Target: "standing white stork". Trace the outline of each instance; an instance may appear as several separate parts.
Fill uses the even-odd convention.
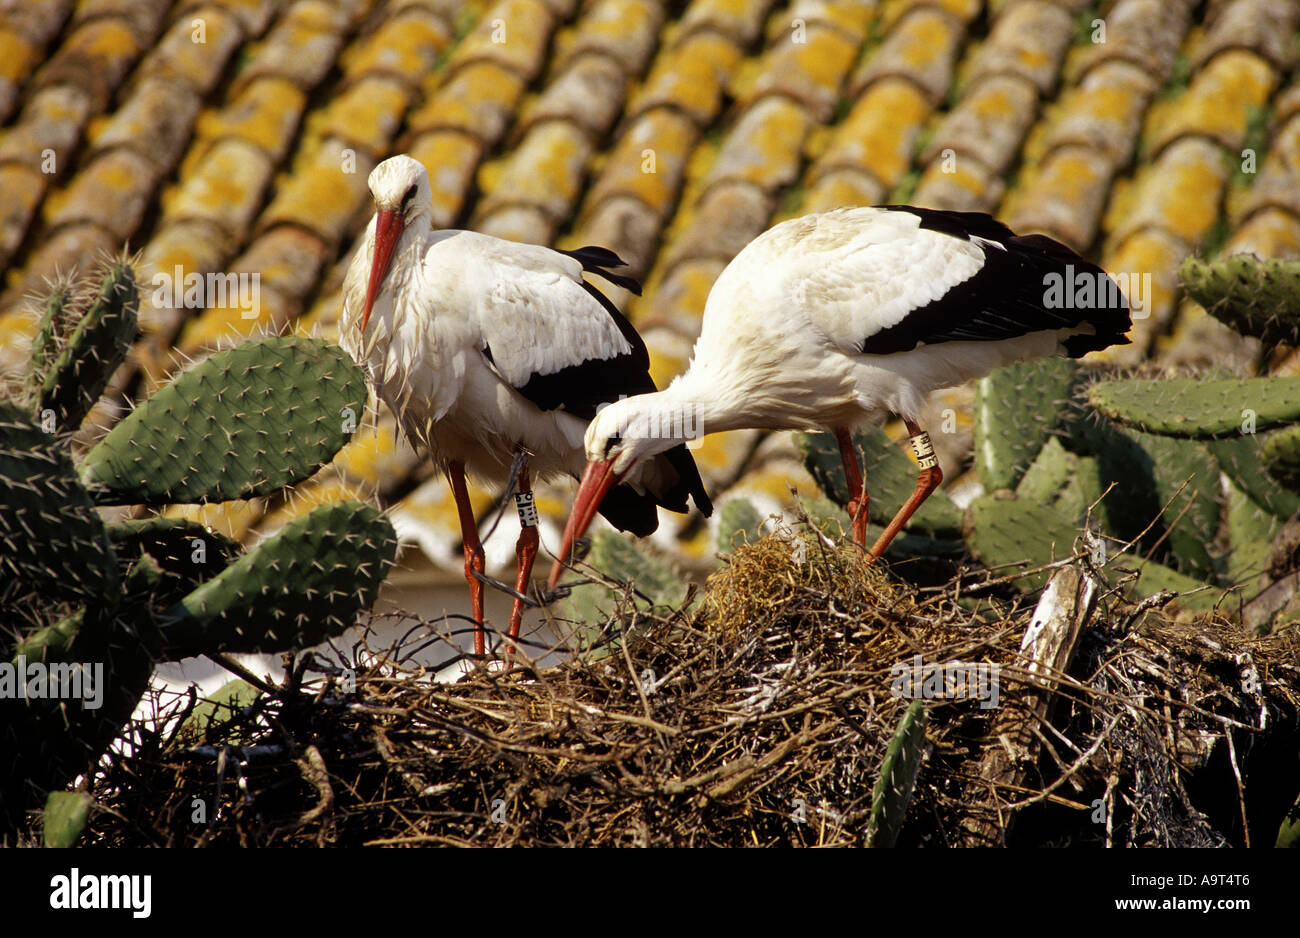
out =
[[[484,654],[482,579],[484,556],[466,489],[465,472],[487,480],[505,480],[518,468],[516,501],[522,526],[516,549],[519,564],[509,628],[510,639],[517,638],[538,538],[530,477],[583,471],[583,431],[600,406],[624,396],[655,392],[644,342],[611,302],[583,278],[584,269],[639,293],[637,282],[605,268],[624,265],[614,252],[590,246],[570,252],[505,241],[475,232],[432,229],[432,193],[426,170],[417,160],[398,155],[379,163],[367,179],[377,210],[345,278],[339,342],[362,367],[414,446],[426,449],[447,475],[458,508],[475,629],[475,653]],[[693,459],[684,445],[668,445],[641,462],[593,504],[614,526],[645,537],[658,527],[657,506],[686,513],[688,495],[707,516],[712,509]]]
[[[1019,236],[986,214],[885,206],[848,208],[793,219],[777,225],[747,245],[722,272],[709,295],[689,369],[663,391],[618,402],[603,410],[586,430],[585,446],[588,462],[549,584],[553,589],[575,539],[584,533],[602,494],[643,461],[680,441],[663,432],[683,412],[692,419],[684,423],[707,433],[745,428],[831,430],[837,439],[846,474],[855,542],[865,547],[867,493],[850,435],[855,427],[877,425],[891,413],[903,417],[921,468],[915,490],[868,552],[877,558],[921,503],[943,480],[929,437],[916,421],[930,391],[967,382],[1014,361],[1056,354],[1076,356],[1125,342],[1131,323],[1127,302],[1104,272],[1058,242],[1041,235]],[[1090,303],[1072,303],[1080,277],[1093,278]]]

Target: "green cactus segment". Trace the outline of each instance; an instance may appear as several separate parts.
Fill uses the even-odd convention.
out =
[[[1059,439],[1051,437],[1046,442],[1017,485],[1016,492],[1018,497],[1033,501],[1050,503],[1056,501],[1077,471],[1078,457],[1064,448]]]
[[[717,550],[721,553],[728,553],[743,545],[756,543],[761,536],[761,529],[764,519],[749,499],[733,498],[726,502],[720,510],[717,537]]]
[[[610,580],[632,586],[633,600],[638,608],[668,607],[674,609],[681,607],[687,597],[688,585],[671,567],[656,555],[616,532],[604,530],[595,533],[584,563]],[[605,622],[616,610],[623,592],[598,582],[575,586],[564,602],[562,617],[574,623],[596,625]],[[576,638],[581,642],[594,640],[599,633],[591,630],[579,630]]]
[[[1293,493],[1300,493],[1300,425],[1295,425],[1269,435],[1262,449],[1262,455],[1268,472],[1274,479]]]
[[[29,365],[26,380],[29,399],[34,409],[39,398],[50,368],[57,357],[62,343],[62,329],[70,317],[74,285],[70,279],[63,279],[55,283],[42,306],[42,313],[32,340]]]
[[[396,555],[397,542],[391,523],[372,507],[355,502],[341,502],[320,507],[291,522],[267,540],[194,590],[166,613],[160,623],[165,660],[213,651],[232,652],[273,652],[310,647],[340,633],[353,624],[357,613],[371,605]]]
[[[120,560],[133,564],[146,557],[155,564],[159,574],[157,583],[151,586],[150,605],[171,606],[199,585],[222,571],[243,553],[237,543],[192,521],[174,518],[155,517],[147,519],[129,521],[108,527],[109,537]]]
[[[1207,445],[1225,474],[1253,501],[1276,517],[1285,520],[1300,510],[1300,496],[1284,487],[1265,469],[1264,438],[1259,435],[1246,435],[1212,441]],[[1289,429],[1282,429],[1276,435],[1286,434]]]
[[[1015,364],[996,370],[976,384],[974,448],[976,470],[986,490],[1014,489],[1044,444],[1046,432],[1058,424],[1068,405],[1077,374],[1077,366],[1073,360],[1062,358],[1043,358]]]
[[[85,620],[86,611],[83,607],[58,621],[21,639],[14,651],[14,657],[22,656],[29,661],[61,661],[66,660]]]
[[[217,354],[183,374],[120,422],[86,457],[81,476],[101,504],[145,503],[151,505],[240,499],[269,493],[309,477],[348,441],[363,413],[367,393],[363,374],[340,347],[315,339],[288,337],[252,342]]]
[[[968,506],[965,518],[966,543],[974,557],[986,566],[999,568],[998,573],[1008,575],[1016,572],[1005,565],[1018,564],[1033,568],[1070,556],[1078,530],[1073,519],[1055,506],[1014,497],[1003,491],[982,496]],[[1015,583],[1020,590],[1031,591],[1044,587],[1052,572],[1048,570],[1016,578]]]
[[[42,815],[43,819],[43,845],[48,848],[71,848],[75,845],[85,827],[93,801],[87,793],[77,791],[71,792],[55,791],[48,795]]]
[[[869,496],[868,511],[870,520],[883,525],[890,521],[915,489],[918,473],[917,465],[881,431],[854,434],[854,443],[862,463]],[[838,446],[833,436],[827,433],[796,434],[795,441],[803,456],[805,465],[824,493],[841,506],[847,505],[849,495]],[[961,525],[961,512],[944,491],[940,490],[933,493],[916,512],[904,530],[922,531],[937,536],[957,536]]]
[[[905,712],[893,737],[887,747],[873,792],[866,837],[868,846],[886,848],[894,846],[901,831],[924,753],[926,714],[922,700],[914,700]]]
[[[101,520],[79,480],[69,456],[13,405],[0,404],[0,580],[8,580],[52,598],[83,598],[102,603],[117,594],[119,584],[116,560]]]
[[[1070,482],[1055,501],[1055,506],[1062,514],[1081,526],[1089,517],[1089,509],[1093,510],[1099,518],[1104,517],[1105,512],[1100,502],[1107,486],[1102,481],[1100,462],[1095,456],[1078,456],[1075,460],[1075,470]]]
[[[1201,442],[1142,434],[1132,434],[1137,442],[1151,458],[1158,512],[1162,507],[1161,521],[1170,553],[1176,561],[1175,566],[1183,572],[1201,579],[1213,579],[1214,563],[1206,547],[1215,539],[1220,517],[1220,466]]]
[[[45,373],[35,404],[38,415],[52,410],[58,433],[73,432],[78,428],[102,393],[112,375],[122,363],[136,335],[138,298],[133,271],[127,264],[114,264],[106,273],[100,289],[71,335]],[[42,346],[41,356],[45,357],[49,351]]]
[[[1149,559],[1139,565],[1139,576],[1129,588],[1136,598],[1145,598],[1162,591],[1171,591],[1177,593],[1177,604],[1184,609],[1196,611],[1207,611],[1236,601],[1225,591]]]
[[[1300,345],[1300,262],[1292,260],[1262,260],[1250,254],[1237,254],[1211,262],[1189,257],[1179,268],[1179,278],[1186,292],[1216,318],[1243,335],[1256,337],[1268,344]]]
[[[1095,409],[1115,421],[1150,433],[1201,438],[1229,436],[1266,428],[1300,419],[1300,378],[1179,379],[1125,380],[1099,382],[1089,389],[1088,400]]]

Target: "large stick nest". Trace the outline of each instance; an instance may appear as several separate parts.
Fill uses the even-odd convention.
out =
[[[217,717],[158,729],[136,727],[132,754],[112,757],[91,789],[102,807],[89,825],[102,842],[113,844],[365,845],[369,844],[578,845],[862,845],[884,750],[910,701],[896,696],[896,664],[982,662],[1001,668],[997,707],[966,698],[927,700],[926,746],[899,843],[904,845],[1013,844],[1215,845],[1271,842],[1300,785],[1296,637],[1250,637],[1223,617],[1181,621],[1161,609],[1136,607],[1107,590],[1054,694],[1048,720],[1029,716],[1043,694],[1027,675],[1019,647],[1033,607],[989,598],[998,591],[969,580],[920,591],[863,562],[856,547],[816,536],[797,543],[787,533],[736,550],[707,582],[702,600],[686,611],[649,610],[630,591],[595,649],[556,667],[476,668],[459,683],[432,684],[426,671],[403,664],[413,646],[429,644],[446,622],[424,623],[382,656],[359,644],[328,662],[302,659],[288,685]],[[1011,735],[1032,746],[1011,781],[987,767],[1007,763]]]

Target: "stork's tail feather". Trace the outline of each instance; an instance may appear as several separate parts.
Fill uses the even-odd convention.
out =
[[[628,266],[616,253],[606,248],[595,246],[586,246],[573,250],[556,249],[580,262],[584,271],[595,274],[638,296],[643,292],[640,282],[631,276],[613,273],[607,268]]]

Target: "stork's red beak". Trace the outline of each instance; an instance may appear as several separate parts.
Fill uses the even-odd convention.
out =
[[[372,265],[368,283],[360,331],[365,331],[373,304],[387,275],[395,249],[404,229],[404,221],[402,213],[387,209],[379,209],[376,216],[375,241]]]
[[[614,472],[614,459],[590,461],[584,472],[574,504],[563,534],[561,550],[553,567],[547,585],[548,590],[554,589],[571,555],[574,542],[584,534],[608,491],[621,480],[622,474]]]

